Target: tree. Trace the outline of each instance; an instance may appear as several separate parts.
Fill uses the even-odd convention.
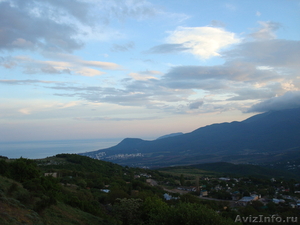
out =
[[[185,180],[183,174],[181,174],[180,177],[180,182],[181,186],[184,186],[185,184]]]
[[[146,223],[147,224],[151,225],[162,224],[167,224],[168,217],[170,209],[168,205],[161,199],[157,197],[148,197],[143,204],[142,209],[142,218]]]
[[[22,182],[30,180],[39,177],[39,171],[35,162],[32,160],[21,158],[20,159],[16,159],[16,160],[10,163],[10,174],[12,178],[18,180],[16,181]]]
[[[122,199],[116,199],[116,202],[113,207],[113,213],[116,217],[122,221],[124,225],[128,225],[141,224],[141,219],[140,215],[141,213],[140,208],[142,204],[142,200],[140,199],[135,199],[131,198],[127,199],[128,198],[124,198]]]

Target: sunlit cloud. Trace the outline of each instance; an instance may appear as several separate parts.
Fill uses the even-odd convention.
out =
[[[91,76],[89,77],[105,74],[105,71],[101,71],[90,67],[100,68],[104,70],[120,70],[123,68],[121,66],[115,63],[110,62],[92,61],[83,60],[77,57],[70,57],[69,61],[46,61],[36,60],[31,58],[27,56],[14,56],[16,57],[11,57],[4,59],[4,58],[0,61],[0,65],[8,69],[18,66],[24,68],[24,73],[31,74],[45,73],[48,74],[58,74],[65,73],[69,74],[73,73],[78,75],[87,76]]]
[[[141,71],[143,72],[133,73],[132,73],[127,74],[135,80],[143,80],[156,79],[160,79],[156,76],[158,75],[162,75],[162,73],[158,71]]]
[[[198,57],[205,59],[215,56],[220,56],[220,50],[233,44],[239,43],[241,41],[237,38],[235,34],[227,31],[221,28],[209,27],[178,27],[175,31],[169,32],[169,36],[166,41],[171,44],[179,44],[183,47],[187,49],[187,51]]]

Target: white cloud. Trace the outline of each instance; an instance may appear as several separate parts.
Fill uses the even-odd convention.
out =
[[[206,59],[215,56],[220,56],[220,50],[233,44],[239,43],[240,41],[235,35],[234,33],[228,32],[221,28],[211,27],[179,27],[174,31],[170,32],[169,36],[166,41],[171,44],[181,44],[183,47],[188,49],[187,51],[201,58]]]
[[[134,72],[127,74],[135,80],[143,80],[156,79],[160,79],[155,76],[160,75],[162,75],[162,73],[158,71],[154,71],[154,70],[152,71],[144,71],[136,73],[134,73]]]
[[[22,108],[24,109],[20,109],[19,112],[23,114],[27,115],[31,114],[31,110],[26,108]]]
[[[108,62],[94,61],[79,60],[77,61],[83,65],[87,66],[98,67],[103,69],[114,70],[118,70],[123,68],[119,65],[115,63]]]

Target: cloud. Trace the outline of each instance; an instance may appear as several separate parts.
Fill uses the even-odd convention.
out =
[[[0,65],[8,69],[10,69],[18,66],[24,68],[24,73],[29,74],[37,74],[41,73],[48,74],[60,74],[65,73],[69,74],[74,73],[78,75],[87,76],[91,76],[89,77],[105,74],[105,72],[99,70],[94,68],[99,68],[105,70],[123,70],[122,66],[112,62],[90,61],[84,60],[80,58],[75,56],[71,56],[64,54],[65,58],[64,57],[65,61],[46,61],[36,60],[26,56],[4,57],[0,58]]]
[[[89,15],[90,7],[91,7],[88,1],[68,0],[61,1],[45,0],[46,1],[43,1],[48,3],[47,7],[52,7],[55,11],[55,15],[57,18],[57,14],[61,14],[61,16],[65,16],[65,13],[68,12],[68,14],[79,20],[83,23],[93,23],[92,18],[90,18],[90,13]]]
[[[112,18],[116,18],[120,20],[123,20],[127,18],[134,18],[139,20],[143,20],[157,15],[163,12],[164,11],[160,8],[147,1],[143,0],[126,0],[122,1],[116,0],[112,0],[105,2],[105,4],[104,5],[102,1],[97,4],[99,8],[104,14],[103,18],[112,19]]]
[[[65,96],[76,97],[91,102],[104,102],[127,106],[142,106],[148,108],[161,110],[166,112],[179,113],[200,113],[239,109],[246,111],[245,108],[250,110],[246,112],[253,112],[266,110],[276,108],[274,103],[281,99],[274,96],[283,96],[287,92],[300,90],[300,84],[297,71],[298,66],[299,41],[276,39],[260,39],[250,40],[245,39],[239,43],[232,46],[231,50],[223,50],[219,49],[219,51],[225,61],[223,65],[203,66],[194,65],[188,66],[173,66],[169,71],[164,74],[160,74],[155,70],[136,72],[132,72],[128,74],[132,79],[125,79],[120,83],[119,87],[57,87],[57,89],[66,92],[56,94]],[[170,43],[156,46],[151,49],[152,53],[167,53],[185,51],[193,51],[197,46],[186,47],[186,41],[181,43]],[[198,38],[199,33],[206,31],[206,29],[178,29],[179,33],[182,31],[190,41]],[[203,100],[192,101],[191,98],[204,99],[204,96],[212,96],[205,99],[205,105]],[[181,35],[171,33],[170,36],[177,37]],[[252,106],[258,99],[261,103]],[[272,32],[276,30],[274,24],[273,29],[268,29]],[[227,31],[220,29],[216,29],[222,33]],[[196,95],[197,91],[201,91],[201,95]],[[197,34],[191,39],[192,34]],[[213,54],[212,50],[209,54]]]
[[[134,48],[134,42],[129,42],[127,43],[122,45],[114,44],[111,49],[112,52],[125,52],[130,50]]]
[[[223,21],[216,20],[212,20],[210,24],[212,25],[210,26],[217,27],[225,27],[226,26],[225,23],[221,22]]]
[[[22,108],[24,109],[20,109],[19,112],[26,115],[30,115],[31,114],[31,110],[26,108]]]
[[[147,120],[152,120],[160,118],[158,117],[137,117],[133,118],[133,117],[128,118],[122,117],[123,118],[119,117],[76,117],[75,120],[84,121],[126,121]]]
[[[148,50],[146,53],[166,54],[175,53],[186,51],[190,49],[190,48],[185,47],[184,44],[163,44],[161,45],[155,46]]]
[[[279,29],[281,26],[281,24],[279,23],[274,22],[270,21],[264,22],[266,21],[259,21],[259,23],[261,26],[262,27],[255,32],[250,34],[251,37],[257,40],[268,40],[276,38],[275,33],[275,31]]]
[[[36,80],[32,80],[29,79],[25,80],[0,80],[0,83],[3,84],[16,85],[33,84],[61,84],[61,82],[54,81],[50,81]]]
[[[239,43],[240,41],[235,35],[234,33],[231,33],[221,28],[211,27],[178,27],[175,31],[169,32],[169,36],[166,40],[168,44],[176,44],[180,45],[185,48],[189,49],[188,51],[194,55],[204,59],[207,59],[214,56],[220,56],[220,50],[233,44]]]
[[[134,72],[127,74],[135,80],[144,80],[155,79],[159,79],[154,75],[158,76],[156,75],[162,75],[162,73],[158,71],[153,71],[155,70],[150,71],[146,70],[148,71],[137,72],[139,73],[132,73]]]
[[[119,65],[115,63],[109,62],[94,61],[78,60],[77,59],[77,62],[85,66],[89,66],[96,67],[103,69],[112,70],[119,70],[123,68]],[[76,61],[74,62],[75,64],[76,62]]]
[[[192,103],[189,105],[190,110],[191,109],[197,109],[201,106],[202,106],[204,102],[202,101],[197,101]]]
[[[279,110],[296,108],[300,107],[300,91],[296,91],[294,92],[286,92],[284,95],[276,97],[271,98],[267,100],[261,102],[252,106],[247,112],[265,112],[273,110]]]
[[[244,88],[233,92],[238,95],[233,97],[232,97],[226,100],[233,101],[237,100],[239,101],[244,100],[261,99],[265,99],[270,98],[276,96],[276,92],[269,88]]]
[[[15,68],[14,67],[18,64],[13,60],[10,58],[12,57],[4,57],[0,56],[0,66],[2,66],[7,69]]]
[[[234,48],[230,50],[222,52],[222,56],[229,61],[238,60],[242,60],[242,61],[255,63],[256,65],[276,67],[299,67],[299,59],[300,45],[300,41],[289,40],[277,39],[272,40],[265,40],[246,42],[241,43]]]
[[[165,84],[167,86],[174,88],[196,88],[208,90],[215,89],[221,89],[228,88],[228,82],[235,82],[256,83],[263,82],[276,81],[281,80],[281,76],[275,71],[263,70],[257,69],[255,65],[250,63],[240,62],[231,62],[223,65],[215,66],[182,66],[174,67],[167,73],[163,76],[162,80]]]
[[[67,86],[58,86],[48,87],[61,92],[55,95],[61,96],[72,97],[76,97],[80,99],[95,103],[110,103],[119,105],[124,106],[135,106],[144,107],[150,109],[154,109],[167,110],[171,111],[178,107],[177,104],[179,102],[186,102],[192,91],[188,90],[175,90],[165,87],[160,84],[158,80],[153,79],[145,80],[137,80],[127,79],[122,82],[123,86],[119,88],[113,87],[103,87],[91,86],[87,87]]]
[[[225,8],[231,11],[236,11],[237,10],[237,6],[233,4],[227,3],[225,4]]]
[[[73,1],[69,0],[61,2],[57,1],[48,1],[38,2],[34,0],[21,1],[19,0],[12,0],[10,1],[4,1],[0,2],[0,34],[1,38],[0,43],[0,49],[7,50],[19,49],[51,51],[64,51],[69,52],[81,48],[84,44],[79,40],[75,38],[78,33],[78,23],[87,22],[87,16],[88,4],[75,0]],[[74,20],[68,21],[66,16],[70,16]]]

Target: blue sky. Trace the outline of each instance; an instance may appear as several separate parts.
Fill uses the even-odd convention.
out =
[[[258,113],[287,108],[300,107],[300,27],[300,1],[294,0],[224,0],[200,1],[116,0],[103,1],[99,0],[0,0],[0,141],[22,141],[135,137],[149,139],[173,132],[189,132],[200,127],[214,123],[240,121]]]

